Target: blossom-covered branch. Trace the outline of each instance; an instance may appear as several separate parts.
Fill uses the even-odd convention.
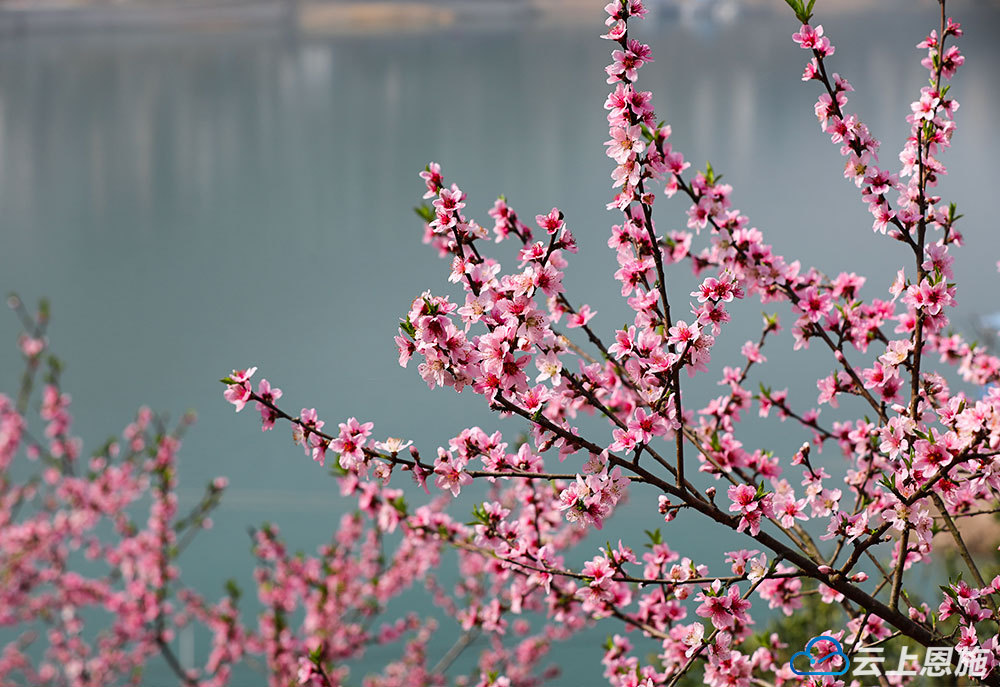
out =
[[[503,613],[518,614],[518,604],[504,605],[526,580],[544,590],[551,626],[610,617],[638,629],[661,646],[658,662],[642,664],[628,641],[616,639],[606,648],[606,674],[614,686],[673,684],[700,662],[708,685],[801,682],[773,644],[745,654],[755,597],[790,615],[810,592],[844,608],[844,629],[823,632],[857,649],[901,635],[927,646],[948,646],[983,655],[982,680],[997,685],[999,577],[988,582],[966,546],[955,518],[993,510],[999,496],[996,457],[1000,439],[1000,391],[987,385],[1000,381],[1000,360],[947,332],[947,309],[955,304],[951,248],[962,244],[956,208],[931,193],[945,169],[938,156],[950,144],[957,105],[946,85],[965,58],[947,39],[963,35],[941,6],[941,26],[920,43],[932,79],[913,106],[898,175],[878,165],[879,140],[846,108],[850,82],[828,68],[836,49],[821,27],[810,24],[814,2],[788,0],[802,24],[792,39],[812,54],[802,79],[823,86],[814,111],[847,160],[844,174],[860,188],[877,230],[909,246],[915,257],[915,277],[901,269],[883,297],[861,297],[867,279],[847,271],[831,277],[778,255],[731,202],[733,190],[710,165],[695,173],[670,141],[671,127],[656,119],[652,94],[638,89],[639,69],[653,58],[651,48],[629,35],[629,24],[647,13],[640,0],[617,0],[608,4],[605,38],[616,44],[606,74],[612,89],[606,102],[614,197],[607,207],[622,214],[608,242],[619,264],[614,276],[635,318],[603,339],[590,306],[573,307],[562,278],[578,245],[558,207],[534,218],[547,240],[539,241],[502,196],[489,212],[496,244],[518,238],[517,268],[507,273],[485,246],[491,231],[465,215],[466,195],[433,162],[425,168],[424,241],[452,260],[449,281],[465,291],[459,301],[427,291],[412,302],[396,339],[402,366],[414,359],[427,385],[480,394],[492,410],[528,421],[531,436],[511,452],[499,433],[466,429],[427,463],[409,443],[393,439],[369,444],[374,425],[351,418],[329,435],[313,408],[295,416],[280,409],[268,382],[250,387],[251,369],[223,379],[236,409],[256,402],[266,430],[279,418],[293,422],[296,440],[320,464],[333,451],[348,494],[388,489],[395,466],[457,498],[477,478],[531,497],[531,518],[505,502],[490,501],[474,506],[475,531],[444,528],[437,540],[495,563]],[[750,297],[791,308],[793,351],[820,340],[832,358],[833,372],[817,381],[819,406],[829,405],[838,419],[820,425],[820,409],[793,409],[786,393],[760,383],[757,395],[749,389],[752,368],[765,367],[764,339],[781,331],[778,315],[766,316],[761,340],[742,345],[743,364],[724,368],[721,383],[728,391],[694,414],[682,403],[681,374],[703,379],[734,307]],[[672,552],[655,529],[643,574],[628,572],[639,560],[622,541],[577,570],[560,563],[570,540],[552,530],[561,513],[569,522],[600,529],[634,484],[668,524],[682,511],[751,538],[760,549],[728,552],[731,575],[710,574],[706,566]],[[907,572],[917,563],[931,564],[937,520],[944,524],[976,584],[950,581],[936,610],[906,589]],[[767,449],[745,450],[739,423],[755,401],[761,418],[794,419],[806,441],[785,461]],[[659,187],[667,199],[680,192],[688,201],[686,231],[657,232],[654,214]],[[683,318],[667,271],[684,262],[704,277]],[[929,351],[954,364],[976,395],[952,388],[944,374],[926,370]],[[817,453],[835,442],[847,462],[842,490]],[[579,412],[604,416],[610,435],[585,437],[575,423]],[[401,507],[403,531],[426,537],[427,529]],[[575,343],[555,328],[563,318],[586,337]],[[853,395],[874,418],[853,416]],[[713,626],[686,621],[691,608]],[[665,441],[675,445],[672,461],[659,452]],[[556,471],[546,467],[547,457],[572,467]],[[878,572],[874,578],[861,567],[866,560]],[[724,500],[714,482],[727,482]]]

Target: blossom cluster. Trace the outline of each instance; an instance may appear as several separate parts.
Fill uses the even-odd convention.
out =
[[[541,593],[522,579],[516,595],[499,601],[490,570],[478,551],[461,553],[465,583],[461,589],[443,589],[430,573],[440,566],[444,532],[455,539],[476,536],[484,548],[506,541],[516,546],[529,525],[538,535],[574,544],[581,534],[559,517],[552,492],[496,489],[494,512],[503,514],[494,527],[465,525],[446,516],[439,501],[409,511],[400,490],[358,480],[371,424],[341,423],[339,437],[315,441],[324,424],[312,410],[303,410],[298,440],[314,458],[328,446],[341,456],[341,491],[358,497],[359,510],[342,517],[330,542],[308,555],[288,550],[276,525],[266,524],[252,531],[255,607],[250,608],[232,579],[215,602],[184,582],[181,567],[184,552],[199,533],[209,528],[229,482],[223,476],[210,481],[200,499],[185,513],[179,507],[177,458],[183,433],[195,418],[187,415],[173,428],[147,407],[116,437],[86,456],[82,442],[73,432],[70,397],[59,385],[60,362],[52,356],[46,336],[47,307],[34,316],[14,297],[10,301],[27,328],[19,343],[27,371],[16,395],[0,394],[0,579],[0,627],[15,630],[0,648],[0,683],[81,687],[163,681],[155,667],[165,665],[185,687],[216,687],[237,683],[236,666],[253,662],[266,667],[267,683],[275,687],[299,684],[338,686],[358,679],[350,670],[373,648],[398,644],[399,656],[363,677],[368,687],[441,686],[452,660],[433,655],[429,646],[443,620],[386,614],[390,603],[418,583],[426,587],[467,642],[481,624],[510,635],[479,652],[481,675],[505,674],[497,684],[533,685],[555,670],[541,666],[553,641],[568,636],[572,629],[536,631],[526,619],[508,624],[505,615],[513,604],[520,612],[540,609]],[[262,379],[251,391],[252,369],[232,372],[226,397],[237,409],[256,404],[265,430],[283,416],[273,405],[282,393]],[[508,453],[500,436],[464,434],[455,440],[455,452],[467,461],[481,449],[496,461],[531,470],[529,453]],[[202,639],[192,661],[176,648],[185,633]],[[391,439],[375,444],[378,450],[398,452],[408,443]],[[513,528],[506,516],[527,504]],[[399,527],[408,532],[400,541],[390,538]],[[37,417],[26,410],[37,396]],[[40,391],[35,385],[47,367]],[[552,555],[561,547],[549,542]]]
[[[171,647],[178,633],[197,622],[218,638],[231,633],[235,620],[229,596],[211,604],[181,581],[177,558],[198,531],[211,527],[210,515],[228,484],[221,476],[207,485],[203,496],[186,516],[178,513],[176,465],[181,436],[194,417],[186,416],[172,429],[145,407],[121,434],[86,457],[81,439],[73,434],[70,395],[60,388],[58,360],[52,356],[45,333],[48,322],[47,305],[32,317],[15,296],[9,302],[25,322],[26,331],[19,341],[27,370],[16,396],[0,393],[0,584],[0,627],[16,628],[15,638],[0,649],[0,682],[7,684],[58,685],[139,684],[146,664],[161,654],[173,665],[180,667]],[[243,654],[238,642],[228,646],[216,641],[203,666],[182,669],[181,677],[206,687],[228,683],[234,661]],[[47,366],[36,420],[42,424],[39,435],[27,411],[41,370]]]

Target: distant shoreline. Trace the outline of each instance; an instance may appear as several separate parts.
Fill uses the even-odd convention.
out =
[[[290,27],[307,34],[390,34],[424,32],[463,26],[505,24],[528,20],[548,24],[589,25],[602,14],[603,0],[381,0],[366,1],[328,0],[0,0],[0,36],[63,31],[96,30],[175,30],[228,31],[258,27]],[[651,11],[681,20],[713,21],[741,16],[788,11],[784,0],[646,0]],[[838,0],[823,7],[825,13],[845,14],[868,11],[920,11],[937,4],[932,0]],[[1000,0],[965,0],[955,4],[1000,7]]]

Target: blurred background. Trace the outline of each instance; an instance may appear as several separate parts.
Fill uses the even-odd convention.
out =
[[[432,159],[468,193],[466,214],[481,221],[501,192],[525,220],[558,204],[581,245],[565,277],[573,300],[597,309],[596,329],[609,333],[629,317],[613,278],[615,256],[608,248],[611,161],[604,156],[607,44],[600,0],[469,0],[419,3],[268,0],[0,0],[0,288],[54,304],[50,340],[67,365],[62,385],[73,395],[76,430],[91,447],[121,430],[142,403],[175,416],[190,408],[200,415],[181,452],[181,496],[193,504],[207,479],[226,474],[232,482],[214,525],[181,560],[187,579],[212,598],[232,575],[251,588],[248,525],[276,522],[293,547],[312,549],[326,541],[344,509],[333,481],[291,444],[286,426],[262,437],[253,409],[238,417],[223,399],[219,377],[250,364],[283,390],[286,408],[316,407],[329,423],[353,416],[376,422],[375,436],[412,438],[428,455],[467,425],[497,426],[480,397],[426,388],[414,369],[399,369],[392,337],[412,298],[422,292],[461,293],[446,281],[448,266],[421,244],[422,225],[412,211],[424,190],[417,173]],[[876,234],[856,188],[842,178],[842,159],[812,115],[818,89],[799,80],[806,58],[790,37],[798,25],[782,0],[662,0],[634,31],[652,47],[655,62],[641,71],[640,86],[653,91],[657,114],[673,126],[675,145],[699,168],[708,160],[735,187],[734,200],[781,254],[834,275],[843,270],[868,276],[864,297],[884,297],[898,267],[911,264],[905,248]],[[967,29],[960,45],[967,58],[952,87],[962,107],[941,193],[958,204],[967,247],[954,250],[959,291],[953,326],[973,338],[977,318],[997,310],[1000,246],[992,178],[1000,152],[995,116],[1000,109],[1000,10],[997,2],[949,2],[950,13]],[[908,130],[905,118],[927,77],[915,45],[938,23],[935,2],[819,0],[815,13],[838,49],[830,64],[856,87],[849,105],[883,142],[882,163],[891,168]],[[815,378],[831,371],[831,361],[816,348],[792,356],[788,331],[763,350],[770,361],[751,377],[789,391],[793,407],[815,406]],[[554,651],[566,685],[593,677],[606,626]],[[727,546],[747,541],[700,531],[694,521],[664,530],[672,548],[718,565]],[[760,304],[748,299],[714,352],[713,369],[740,364],[739,346],[759,336]],[[746,423],[744,448],[766,447],[787,458],[809,436],[773,419]],[[662,523],[639,491],[581,559],[606,539]],[[15,316],[0,313],[0,388],[13,389],[20,371]],[[684,227],[684,203],[660,200],[657,219],[661,231]],[[689,407],[723,393],[704,375],[686,386]],[[670,289],[685,294],[695,282],[687,266],[669,272]],[[205,660],[203,637],[181,638],[184,661]],[[431,649],[444,653],[457,631],[444,623]],[[376,651],[358,665],[355,678],[387,660]],[[596,420],[582,425],[597,437],[610,439],[610,428]],[[821,460],[834,473],[842,461],[831,446]],[[410,595],[409,609],[432,613],[421,595]],[[509,245],[497,250],[505,268],[515,265]],[[512,442],[523,424],[501,424]],[[172,683],[154,668],[149,684]],[[822,417],[827,425],[840,416],[827,407]],[[848,401],[843,417],[864,413]],[[249,673],[236,684],[261,683]]]

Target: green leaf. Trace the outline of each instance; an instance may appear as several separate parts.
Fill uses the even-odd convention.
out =
[[[226,591],[229,596],[235,600],[239,599],[242,594],[242,591],[234,579],[231,578],[226,581],[225,586]]]
[[[472,513],[474,520],[465,524],[468,526],[482,525],[487,526],[490,524],[490,519],[483,505],[481,504],[476,504],[473,508]]]
[[[400,496],[388,502],[396,509],[400,516],[406,517],[407,513],[407,508],[406,503],[404,497]]]
[[[956,592],[949,586],[943,585],[939,585],[939,589],[953,599],[957,601],[958,599]]]
[[[429,223],[435,219],[435,213],[431,206],[427,204],[422,204],[413,208],[415,213],[423,220]]]
[[[713,432],[711,439],[711,446],[714,451],[721,451],[722,447],[717,430]]]

